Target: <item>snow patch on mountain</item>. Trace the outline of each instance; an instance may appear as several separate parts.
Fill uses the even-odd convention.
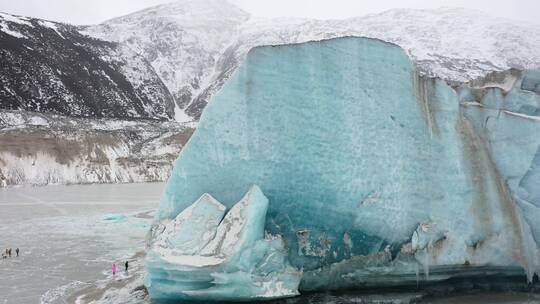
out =
[[[16,23],[22,25],[33,27],[33,25],[29,22],[29,18],[25,17],[8,14],[0,12],[0,18],[4,21]]]
[[[15,31],[10,29],[7,24],[3,23],[0,23],[0,30],[7,34],[12,36],[16,38],[27,38],[27,37],[19,32]]]
[[[3,13],[0,12],[0,31],[1,31],[7,34],[16,38],[24,38],[26,39],[27,37],[18,31],[15,30],[11,28],[10,29],[9,22],[30,26],[32,27],[34,26],[25,19],[25,18],[7,14]]]
[[[45,27],[47,27],[53,29],[58,35],[64,39],[66,39],[65,38],[60,31],[56,24],[52,22],[44,20],[40,20],[39,23],[41,25]]]

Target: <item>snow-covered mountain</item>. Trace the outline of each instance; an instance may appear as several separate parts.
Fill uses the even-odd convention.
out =
[[[97,25],[78,27],[31,18],[0,14],[0,46],[3,68],[0,79],[3,86],[0,90],[1,108],[53,112],[71,116],[164,119],[174,117],[181,122],[197,120],[210,98],[238,67],[249,50],[257,46],[296,43],[345,36],[358,36],[375,38],[394,43],[404,48],[422,73],[452,82],[464,82],[483,77],[490,72],[511,69],[540,68],[540,26],[488,16],[480,12],[465,9],[445,8],[432,10],[396,9],[376,14],[342,20],[317,20],[286,18],[270,19],[254,17],[225,0],[180,0],[175,2],[150,8]]]
[[[176,119],[180,121],[197,120],[212,94],[221,87],[227,78],[234,72],[250,49],[257,46],[295,43],[344,36],[359,36],[375,38],[394,43],[404,48],[416,64],[421,73],[442,78],[450,82],[464,82],[482,77],[492,71],[502,71],[512,68],[523,69],[540,67],[540,26],[488,16],[480,12],[465,9],[445,8],[432,10],[396,9],[377,14],[342,20],[317,20],[284,18],[274,19],[256,18],[223,0],[181,0],[176,2],[147,9],[94,26],[84,27],[83,32],[96,38],[118,42],[129,47],[147,59],[173,94],[176,102]]]
[[[249,18],[248,14],[224,1],[220,0],[204,0],[202,1],[181,1],[151,8],[122,17],[114,19],[99,25],[85,28],[84,32],[101,39],[119,42],[128,46],[145,57],[153,66],[173,94],[179,108],[186,109],[190,107],[193,101],[215,82],[216,69],[225,52],[237,38],[240,28]],[[188,116],[183,119],[191,120]]]
[[[194,129],[173,121],[174,109],[173,97],[159,76],[145,58],[125,45],[89,37],[80,33],[76,27],[44,20],[0,13],[0,186],[22,184],[44,185],[49,184],[138,182],[167,180],[174,160]]]
[[[21,17],[0,13],[0,58],[2,68],[0,72],[0,109],[21,110],[61,114],[67,116],[96,118],[107,117],[112,118],[168,120],[172,119],[174,108],[173,97],[159,76],[145,58],[124,45],[100,40],[83,35],[73,26],[32,18]]]

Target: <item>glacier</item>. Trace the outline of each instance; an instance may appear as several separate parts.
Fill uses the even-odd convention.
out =
[[[393,44],[376,39],[348,37],[290,45],[258,47],[251,50],[245,61],[205,109],[198,128],[180,154],[168,183],[150,235],[146,285],[152,299],[239,300],[281,296],[258,288],[267,284],[286,286],[285,296],[295,295],[295,278],[300,280],[298,292],[375,286],[380,287],[443,281],[455,277],[498,275],[517,275],[532,281],[535,273],[540,273],[540,72],[509,70],[467,83],[448,83],[441,79],[422,76],[404,50]],[[246,224],[239,228],[245,239],[235,239],[225,248],[213,244],[235,237],[236,233],[229,224],[239,213]],[[262,266],[261,261],[276,253],[279,261]]]

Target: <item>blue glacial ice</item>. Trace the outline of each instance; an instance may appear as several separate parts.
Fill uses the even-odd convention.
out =
[[[147,264],[147,286],[153,298],[246,299],[266,294],[260,287],[271,283],[293,289],[295,276],[301,275],[300,291],[372,286],[391,286],[420,281],[440,281],[457,275],[522,274],[531,280],[534,273],[540,272],[540,103],[538,71],[508,71],[501,80],[449,85],[443,80],[420,76],[404,51],[395,45],[366,38],[342,38],[294,45],[261,47],[252,50],[244,63],[205,109],[198,128],[178,158],[156,217]],[[242,226],[249,239],[218,248],[215,244],[234,232],[226,228],[243,195],[255,183],[267,197],[252,203],[264,205],[264,213],[245,215],[257,224]],[[208,259],[231,258],[217,261],[215,265],[190,265],[193,256]],[[261,257],[275,257],[277,261],[260,266]],[[276,237],[274,241],[264,237],[265,233]],[[221,221],[225,208],[231,208]],[[168,234],[159,234],[162,226]]]
[[[145,283],[153,299],[158,300],[178,299],[197,300],[269,299],[298,295],[298,287],[301,277],[301,272],[290,266],[287,260],[287,253],[282,239],[266,234],[264,229],[268,204],[268,200],[257,186],[253,186],[241,200],[224,215],[226,207],[209,195],[204,193],[195,203],[184,210],[173,220],[165,221],[153,228],[145,265],[149,273]]]

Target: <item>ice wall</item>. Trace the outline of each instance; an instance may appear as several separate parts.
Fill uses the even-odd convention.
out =
[[[259,185],[269,200],[265,229],[273,235],[280,235],[286,242],[290,262],[304,272],[301,289],[305,290],[377,285],[395,285],[408,280],[442,280],[457,274],[487,274],[493,271],[527,274],[529,279],[539,269],[540,213],[540,117],[539,77],[537,72],[519,73],[511,82],[509,93],[500,88],[466,87],[452,88],[442,80],[421,78],[403,50],[392,44],[365,38],[342,38],[324,41],[253,49],[242,66],[206,108],[199,127],[178,159],[161,204],[157,220],[173,219],[203,193],[209,193],[230,208],[253,183]]]

